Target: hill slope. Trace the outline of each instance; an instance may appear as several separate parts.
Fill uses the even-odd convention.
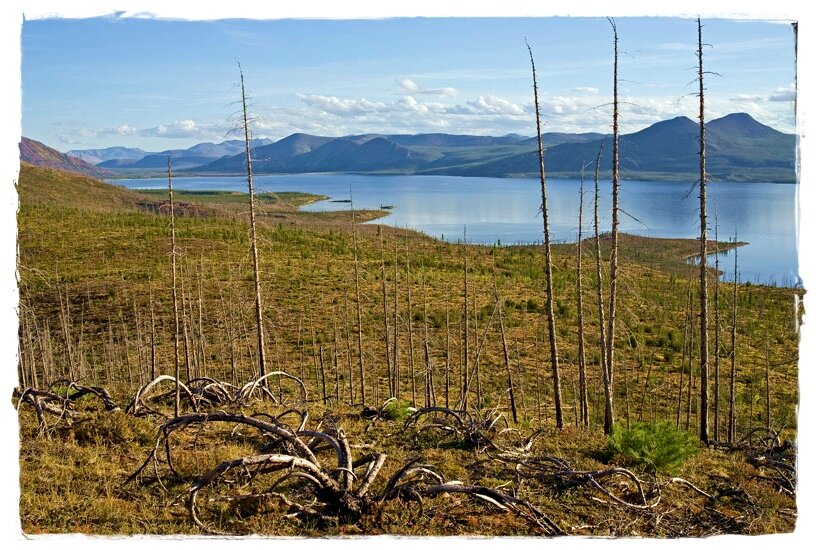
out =
[[[113,173],[103,169],[98,168],[82,160],[62,153],[37,141],[24,137],[23,136],[19,145],[21,161],[36,166],[56,169],[93,176],[98,178],[111,177]]]
[[[118,213],[139,210],[139,202],[144,202],[144,197],[133,191],[117,186],[104,183],[88,176],[57,169],[35,166],[22,161],[17,187],[20,204],[31,205],[68,207],[80,210],[99,212]]]

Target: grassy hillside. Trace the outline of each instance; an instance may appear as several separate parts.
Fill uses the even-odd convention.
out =
[[[543,255],[537,247],[495,248],[449,244],[385,226],[360,225],[352,236],[349,212],[302,213],[294,207],[316,197],[281,194],[261,198],[259,248],[269,367],[302,378],[308,393],[309,430],[338,423],[349,436],[355,457],[373,451],[389,455],[373,491],[384,491],[388,477],[414,457],[450,478],[518,494],[546,512],[568,535],[688,536],[791,531],[795,520],[796,500],[765,479],[772,473],[751,463],[745,453],[702,448],[675,473],[717,497],[713,501],[608,451],[601,425],[603,415],[592,247],[584,247],[584,296],[590,426],[577,427],[576,245],[554,246],[555,304],[566,429],[556,431],[543,309]],[[44,388],[64,376],[109,389],[123,411],[139,387],[156,374],[173,372],[173,326],[167,218],[159,191],[141,194],[70,175],[23,165],[20,176],[19,244],[21,384]],[[183,507],[190,484],[221,461],[254,453],[268,443],[242,431],[212,427],[183,431],[172,441],[178,478],[149,476],[141,483],[121,485],[147,457],[162,418],[98,410],[84,397],[71,424],[48,416],[49,428],[41,433],[31,407],[21,406],[21,519],[25,532],[148,533],[202,534]],[[689,364],[687,351],[694,348],[695,270],[682,260],[698,250],[695,241],[626,237],[622,237],[615,401],[618,425],[666,420],[694,434],[699,408],[696,358]],[[257,377],[252,272],[244,196],[232,193],[183,193],[177,199],[190,207],[176,222],[179,256],[179,311],[183,321],[182,378],[208,377],[240,385]],[[577,469],[600,470],[625,464],[663,493],[659,503],[648,510],[620,507],[587,486],[560,486],[541,479],[519,481],[512,466],[441,434],[414,431],[394,419],[363,419],[358,344],[362,342],[367,406],[380,406],[389,396],[384,320],[388,318],[391,351],[397,323],[400,402],[422,406],[431,380],[435,403],[455,407],[468,378],[467,404],[474,415],[502,414],[511,430],[489,432],[495,443],[509,449],[540,428],[545,434],[534,447],[536,453],[559,457]],[[739,437],[769,421],[788,441],[796,436],[798,342],[791,313],[794,289],[740,285],[738,295],[736,406]],[[540,534],[524,517],[500,512],[463,495],[425,497],[422,507],[395,499],[358,521],[318,523],[286,516],[286,506],[260,501],[202,501],[208,523],[232,532],[280,535],[403,534]],[[720,431],[725,432],[732,285],[721,285],[721,347],[710,357],[720,362]],[[293,404],[298,391],[275,381],[269,389],[283,404],[268,400],[237,408],[235,412],[278,414]],[[495,309],[500,302],[518,410],[518,424],[510,417],[505,356]],[[360,285],[360,334],[358,338],[355,281],[355,242]],[[374,219],[380,212],[358,212],[355,220]],[[631,489],[612,489],[632,503]],[[168,415],[167,401],[153,404]],[[382,296],[383,274],[387,301],[384,314]],[[218,490],[242,490],[228,482]],[[467,310],[463,279],[467,263]]]

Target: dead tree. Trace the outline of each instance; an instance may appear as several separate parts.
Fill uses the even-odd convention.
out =
[[[578,233],[576,248],[577,261],[576,270],[576,283],[577,303],[578,325],[578,362],[579,384],[579,402],[580,422],[585,426],[589,426],[588,401],[586,371],[586,359],[585,352],[583,306],[582,275],[582,245],[584,172],[586,164],[582,166],[580,175],[579,200]]]
[[[394,389],[392,368],[391,359],[390,334],[388,318],[389,318],[387,299],[387,287],[385,266],[383,236],[381,233],[380,237],[381,259],[381,285],[383,305],[383,319],[384,339],[386,366],[389,385],[389,397],[394,397]]]
[[[698,33],[698,52],[699,108],[699,121],[700,141],[699,145],[700,177],[699,187],[700,211],[700,372],[700,430],[699,435],[702,442],[707,444],[709,439],[708,417],[709,399],[708,376],[708,333],[707,304],[708,300],[707,287],[707,240],[706,197],[706,153],[704,99],[702,36],[702,29],[700,17],[697,21]]]
[[[728,441],[728,443],[734,443],[736,436],[736,397],[735,392],[736,370],[736,346],[737,324],[737,307],[738,261],[737,236],[735,230],[734,244],[735,242],[734,255],[734,275],[732,301],[731,352],[730,363],[729,396]]]
[[[254,195],[251,154],[251,141],[244,81],[244,77],[240,63],[238,63],[241,83],[243,123],[245,142],[245,147],[249,204],[250,236],[254,278],[255,306],[257,337],[257,356],[259,377],[263,378],[266,373],[264,326],[263,321],[263,309],[260,279],[260,269],[258,253]]]
[[[505,331],[503,317],[503,303],[500,303],[501,298],[494,280],[494,286],[495,298],[498,309],[500,333],[502,341],[503,356],[505,364],[507,379],[507,390],[514,424],[518,424],[518,416],[515,396],[510,356]]]
[[[604,434],[610,434],[613,426],[613,396],[611,376],[608,367],[606,349],[606,343],[605,308],[603,296],[603,281],[601,263],[601,252],[599,226],[599,178],[600,162],[605,142],[602,142],[595,161],[594,184],[594,225],[595,255],[599,333],[599,339],[601,375],[604,392]]]
[[[619,192],[620,188],[619,169],[619,132],[618,83],[618,38],[616,26],[614,19],[608,19],[613,31],[613,49],[614,53],[613,74],[613,123],[612,156],[612,227],[611,238],[609,316],[607,332],[606,351],[607,374],[610,388],[614,388],[614,353],[617,289],[618,275],[618,243],[619,221]],[[614,419],[605,417],[604,432],[611,433]]]
[[[141,466],[125,482],[138,481],[151,463],[158,476],[162,458],[173,476],[181,478],[172,461],[171,435],[186,428],[218,424],[237,427],[242,426],[256,430],[264,443],[258,454],[224,462],[194,480],[187,491],[187,507],[192,521],[206,533],[226,534],[210,526],[202,514],[206,505],[214,502],[269,501],[282,503],[293,516],[313,521],[349,524],[357,523],[363,516],[376,514],[383,503],[391,500],[416,501],[422,506],[424,499],[446,493],[470,495],[502,511],[515,513],[547,536],[566,534],[548,516],[526,501],[487,487],[464,485],[456,480],[448,482],[429,465],[420,464],[418,458],[408,461],[391,476],[379,494],[373,494],[372,487],[386,460],[385,453],[370,453],[355,460],[347,437],[343,429],[337,426],[330,426],[322,431],[306,429],[308,415],[303,411],[290,409],[276,416],[253,417],[218,411],[206,414],[195,413],[169,420],[160,427],[153,449]],[[199,502],[198,495],[204,491],[229,491],[229,495],[220,497],[216,494]],[[337,458],[332,465],[322,463],[324,448]],[[299,418],[297,428],[286,424],[283,417],[293,415]],[[278,475],[273,480],[265,481],[268,474]]]
[[[424,271],[423,270],[421,281],[423,304],[423,342],[425,366],[425,406],[427,407],[436,405],[436,399],[434,383],[433,369],[430,350],[428,327],[428,305]]]
[[[394,330],[393,353],[393,375],[391,397],[400,398],[400,381],[399,354],[399,333],[398,278],[398,266],[397,239],[395,235],[394,244]]]
[[[361,307],[358,258],[357,241],[355,219],[355,213],[353,203],[353,199],[350,188],[352,234],[353,238],[354,265],[357,327],[358,361],[359,367],[360,385],[362,406],[366,406],[365,371],[363,345]]]
[[[416,406],[416,384],[414,354],[413,323],[413,310],[411,286],[412,286],[410,266],[410,255],[407,234],[405,240],[407,291],[407,306],[408,310],[407,317],[408,345],[408,362],[411,385],[411,402],[412,406]]]
[[[168,178],[169,198],[170,220],[171,244],[171,267],[174,328],[173,342],[174,346],[174,374],[175,386],[174,409],[174,416],[179,416],[180,392],[179,384],[180,374],[179,337],[180,328],[178,306],[176,261],[177,255],[175,233],[175,223],[174,206],[172,184],[172,175],[171,160],[168,156]]]
[[[464,245],[463,249],[464,261],[463,277],[464,293],[463,315],[464,321],[463,344],[462,375],[462,382],[460,390],[460,398],[463,410],[467,410],[467,395],[469,387],[469,313],[468,290],[468,266],[467,243],[467,231],[465,225],[464,230]]]
[[[561,395],[560,378],[553,301],[552,268],[546,185],[546,176],[544,164],[544,150],[541,135],[541,129],[540,114],[535,66],[532,51],[528,43],[527,45],[532,69],[538,150],[539,169],[542,201],[541,208],[543,218],[544,236],[546,285],[546,304],[553,386],[556,425],[558,429],[562,429],[563,425]]]
[[[720,277],[719,264],[719,252],[718,229],[716,210],[715,211],[715,268],[714,291],[715,342],[714,345],[715,350],[714,363],[714,419],[713,436],[715,441],[720,441],[720,418],[719,414],[720,410],[720,312],[719,281]]]

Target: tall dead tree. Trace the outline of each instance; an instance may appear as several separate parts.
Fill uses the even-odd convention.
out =
[[[719,264],[719,253],[718,226],[716,212],[715,208],[715,268],[714,291],[714,320],[715,326],[714,347],[715,351],[714,360],[714,417],[713,436],[715,441],[719,441],[720,418],[719,414],[720,410],[720,312],[719,281],[720,277]]]
[[[594,230],[597,297],[599,328],[599,338],[601,377],[604,391],[604,432],[607,434],[611,433],[613,422],[613,396],[611,379],[607,364],[606,345],[605,307],[603,296],[600,237],[599,230],[599,178],[600,162],[605,144],[602,142],[595,162],[594,185]]]
[[[607,332],[606,350],[607,374],[610,390],[614,388],[614,353],[617,289],[618,269],[619,198],[620,183],[619,176],[619,118],[618,85],[618,35],[614,19],[608,19],[613,31],[613,50],[614,54],[613,71],[613,127],[612,150],[612,222],[610,268],[610,295],[609,316]],[[608,419],[605,415],[604,433],[611,433],[614,420],[610,414]]]
[[[394,396],[394,390],[393,377],[391,361],[390,334],[388,319],[389,317],[387,299],[387,289],[384,252],[383,236],[381,232],[380,237],[381,259],[381,285],[383,304],[383,317],[384,337],[385,355],[387,372],[389,387],[389,398]]]
[[[582,166],[580,177],[579,200],[578,235],[576,249],[577,260],[576,271],[576,282],[578,325],[578,349],[579,399],[579,412],[580,422],[585,426],[589,426],[587,385],[586,374],[586,361],[584,335],[583,302],[582,279],[582,250],[583,208],[584,172],[586,164]]]
[[[463,341],[463,354],[461,363],[462,375],[460,395],[461,405],[462,410],[467,410],[467,397],[469,386],[469,343],[468,339],[469,333],[469,314],[468,291],[468,271],[467,238],[466,225],[464,231],[464,242],[463,253],[464,257],[463,276],[464,294],[463,317],[464,325],[462,343]]]
[[[708,417],[709,399],[708,376],[708,333],[707,304],[708,300],[707,289],[707,240],[706,197],[706,153],[704,99],[702,35],[702,29],[700,17],[697,21],[698,33],[698,49],[697,54],[698,62],[699,98],[699,121],[700,141],[699,145],[700,177],[699,187],[700,211],[700,372],[700,428],[699,435],[702,442],[708,444],[709,438]]]
[[[738,267],[738,259],[737,236],[735,231],[734,241],[735,245],[734,252],[734,274],[732,304],[731,348],[730,367],[729,392],[729,406],[728,429],[727,440],[729,444],[734,443],[736,435],[736,398],[735,391],[736,369],[736,346],[737,324],[737,309]]]
[[[394,245],[394,330],[393,353],[393,385],[391,397],[399,399],[400,393],[400,378],[399,355],[399,329],[398,270],[398,266],[397,239],[395,234]]]
[[[174,332],[173,336],[174,352],[174,375],[175,381],[174,404],[174,416],[178,417],[179,413],[180,397],[180,386],[179,382],[180,374],[180,363],[179,340],[180,325],[178,307],[177,284],[177,270],[176,261],[177,255],[175,233],[175,223],[174,206],[172,182],[172,173],[171,160],[168,156],[168,177],[169,199],[170,221],[171,245],[171,277],[174,321]]]
[[[355,217],[352,192],[350,187],[351,222],[352,226],[354,265],[357,324],[358,361],[360,382],[361,400],[364,407],[366,406],[366,394],[365,371],[363,347],[363,335],[361,312],[361,302],[359,276],[358,256]]]
[[[245,139],[245,147],[249,201],[250,236],[254,277],[255,305],[257,336],[257,348],[258,374],[263,384],[267,384],[265,377],[266,373],[265,364],[265,345],[262,302],[260,278],[260,269],[257,242],[254,194],[251,155],[251,142],[244,79],[242,68],[238,63],[241,85],[243,124]]]
[[[542,200],[541,207],[543,219],[544,235],[545,261],[546,291],[546,304],[553,386],[556,425],[558,429],[563,429],[563,424],[560,379],[553,301],[552,266],[546,186],[546,175],[544,163],[544,151],[541,134],[540,111],[539,106],[537,80],[533,55],[531,47],[527,44],[532,70],[535,109],[539,167]]]

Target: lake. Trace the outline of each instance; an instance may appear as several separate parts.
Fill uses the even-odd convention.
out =
[[[333,199],[307,205],[304,209],[314,211],[349,209],[350,204],[331,201],[348,200],[351,189],[356,209],[375,209],[391,204],[390,215],[374,222],[413,229],[447,241],[462,241],[467,227],[467,242],[483,244],[512,244],[542,242],[543,236],[540,208],[540,185],[537,179],[507,178],[470,178],[445,176],[358,175],[345,174],[255,175],[256,192],[298,191],[329,196]],[[796,228],[796,203],[797,185],[762,183],[708,183],[709,238],[714,239],[715,214],[721,240],[737,239],[750,244],[739,248],[739,281],[787,286],[799,286]],[[634,234],[657,237],[694,238],[699,234],[698,191],[691,183],[673,182],[625,181],[621,184],[620,207],[620,231]],[[551,238],[557,242],[576,242],[578,229],[579,180],[552,179],[547,181]],[[246,177],[174,177],[174,188],[181,190],[213,190],[246,191]],[[600,221],[603,232],[611,229],[611,183],[606,179],[600,183]],[[115,180],[111,182],[133,189],[166,188],[167,180],[160,178]],[[586,180],[584,200],[584,232],[588,237],[592,229],[592,205],[594,181]],[[719,255],[724,280],[733,280],[733,251]]]

